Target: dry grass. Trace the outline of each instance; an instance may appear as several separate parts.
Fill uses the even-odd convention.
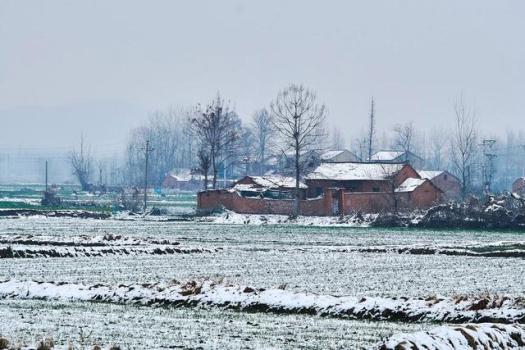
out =
[[[47,337],[38,341],[36,345],[36,350],[51,350],[53,347],[54,349],[54,342],[52,338],[48,337]]]
[[[195,281],[190,281],[183,285],[182,285],[180,294],[184,296],[195,295],[200,294],[202,291],[202,284],[200,284]]]
[[[10,342],[8,341],[9,340],[3,337],[0,337],[0,349],[8,349],[9,347]]]

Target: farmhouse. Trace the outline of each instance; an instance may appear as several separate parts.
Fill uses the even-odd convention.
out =
[[[330,150],[325,152],[320,155],[320,159],[321,163],[332,163],[353,162],[357,162],[361,160],[353,153],[348,150],[344,149],[342,150]]]
[[[423,178],[429,180],[443,192],[446,199],[456,199],[460,197],[461,189],[461,183],[458,178],[447,171],[436,171],[422,170],[418,170],[419,175]]]
[[[379,163],[408,163],[417,168],[423,167],[424,159],[413,153],[409,151],[382,150],[377,152],[370,157],[370,162]]]
[[[305,182],[308,187],[308,197],[314,197],[319,196],[328,188],[339,188],[349,192],[387,192],[398,186],[407,178],[411,177],[416,178],[420,177],[413,167],[408,164],[350,163],[326,163],[322,164],[306,177]]]
[[[204,176],[198,174],[194,174],[190,169],[179,169],[171,172],[167,174],[164,178],[162,183],[162,187],[168,189],[183,190],[194,191],[202,188]]]
[[[305,183],[301,185],[300,214],[319,216],[342,215],[354,212],[372,212],[393,211],[404,208],[409,209],[426,208],[440,201],[443,192],[428,179],[422,179],[413,167],[407,164],[343,163],[323,163],[305,178]],[[276,178],[247,176],[237,182],[230,190],[201,191],[198,196],[198,209],[203,210],[213,210],[223,208],[241,213],[258,214],[277,214],[288,215],[292,213],[293,205],[294,179],[287,177]]]
[[[512,192],[517,193],[523,195],[525,194],[525,177],[520,177],[513,182],[512,187]]]
[[[247,197],[274,198],[272,199],[289,199],[294,198],[295,188],[295,179],[296,178],[276,175],[268,175],[264,176],[246,176],[236,182],[232,188],[233,191],[239,192],[242,196]],[[301,198],[305,199],[307,186],[303,182],[299,182],[299,186],[301,194]]]

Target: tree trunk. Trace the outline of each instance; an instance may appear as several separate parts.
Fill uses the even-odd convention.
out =
[[[261,176],[264,175],[264,170],[265,172],[264,166],[265,152],[263,148],[261,152],[261,157],[259,165],[259,171]]]
[[[215,152],[212,148],[212,167],[213,173],[212,184],[212,188],[215,189],[216,189],[217,179],[217,166],[216,161]]]
[[[295,158],[295,176],[296,180],[295,187],[295,194],[294,213],[294,217],[298,217],[299,216],[300,208],[300,196],[299,187],[300,175],[299,148],[298,140],[296,137]]]

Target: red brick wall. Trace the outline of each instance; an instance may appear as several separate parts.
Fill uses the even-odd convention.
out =
[[[400,184],[401,184],[408,178],[420,178],[420,177],[416,170],[411,166],[407,164],[402,167],[402,168],[395,176],[395,184],[397,188]]]
[[[512,186],[512,191],[518,193],[518,194],[522,194],[525,193],[525,179],[521,178],[515,180]]]
[[[444,192],[445,198],[450,199],[456,199],[460,197],[461,191],[461,184],[459,180],[455,177],[445,172],[436,177],[437,178],[432,179],[432,183],[433,183]]]
[[[391,192],[391,181],[382,180],[359,180],[347,181],[325,180],[312,180],[306,179],[308,197],[313,197],[317,195],[317,188],[321,188],[323,192],[330,188],[341,188],[353,192],[375,192],[374,188],[382,192]],[[408,164],[403,166],[399,172],[395,175],[394,180],[396,188],[408,178],[420,178],[420,177],[416,170]]]
[[[383,193],[371,192],[364,193],[348,192],[343,192],[344,213],[346,214],[357,211],[373,213],[377,213],[387,211],[392,211],[394,207],[394,201],[397,200],[398,204],[398,209],[414,209],[418,208],[421,209],[430,207],[438,203],[441,199],[442,193],[428,181],[427,181],[411,192],[406,192],[396,193],[395,196],[390,192]]]
[[[388,211],[393,208],[393,204],[392,197],[388,193],[366,192],[360,192],[362,193],[354,192],[346,192],[343,194],[344,212],[346,214],[359,211],[364,212],[376,213],[384,211]]]
[[[442,194],[430,181],[425,181],[422,185],[418,186],[414,191],[409,193],[409,198],[408,206],[411,208],[427,208],[433,206],[441,200]]]
[[[210,191],[198,192],[198,209],[203,210],[215,210],[223,208],[239,213],[250,214],[270,214],[289,215],[293,213],[294,204],[294,200],[276,200],[270,199],[248,198],[240,196],[237,192],[231,192],[223,190],[214,190]],[[332,215],[332,193],[330,190],[324,197],[319,199],[303,200],[300,201],[300,214],[310,216],[327,216]]]

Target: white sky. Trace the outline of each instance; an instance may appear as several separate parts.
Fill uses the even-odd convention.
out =
[[[0,0],[0,147],[69,148],[83,132],[87,140],[102,149],[117,149],[126,138],[130,129],[145,119],[148,111],[209,101],[218,91],[234,103],[239,114],[246,119],[258,108],[268,105],[279,89],[292,82],[300,82],[314,89],[330,110],[330,125],[336,125],[349,139],[365,127],[371,95],[376,99],[379,134],[396,123],[413,120],[418,128],[427,128],[452,124],[451,100],[462,92],[476,108],[481,129],[492,134],[521,128],[525,119],[525,1],[431,0],[337,1],[159,1],[102,0],[98,1],[40,1]]]

